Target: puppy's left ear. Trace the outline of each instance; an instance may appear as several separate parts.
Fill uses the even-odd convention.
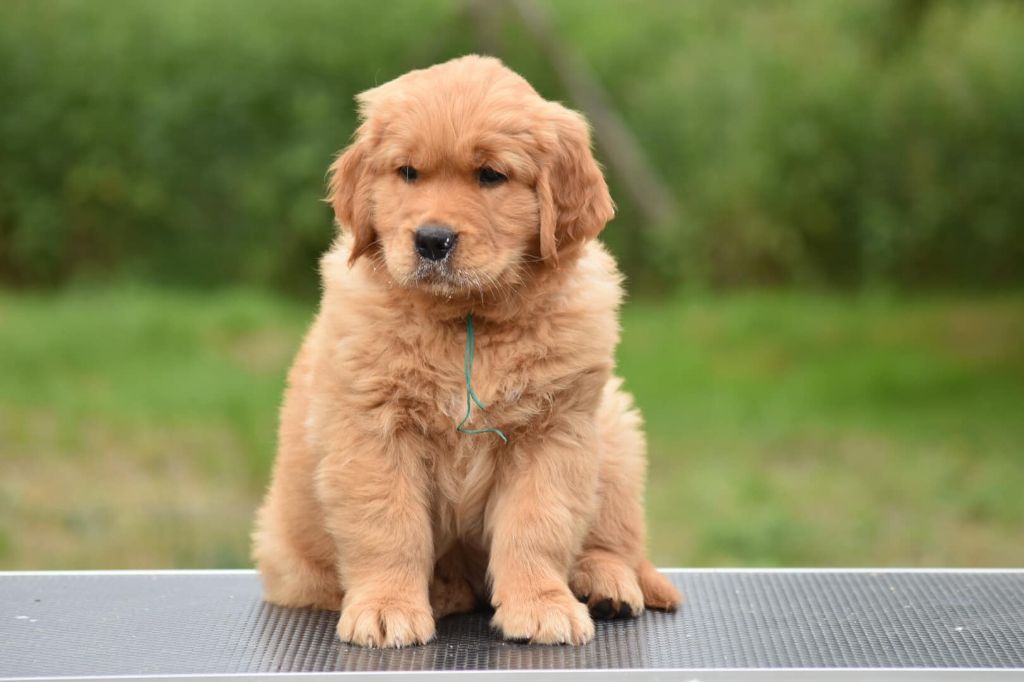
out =
[[[557,266],[559,258],[573,254],[587,241],[596,237],[613,217],[615,209],[603,174],[592,153],[589,126],[582,115],[555,103],[549,103],[554,139],[539,175],[537,189],[540,208],[540,252],[545,260]]]
[[[360,255],[366,252],[376,239],[376,232],[373,224],[371,206],[371,186],[367,158],[368,141],[363,138],[361,130],[357,135],[357,140],[344,151],[330,167],[327,200],[333,207],[336,219],[343,232],[350,232],[351,238],[349,263],[350,267]]]

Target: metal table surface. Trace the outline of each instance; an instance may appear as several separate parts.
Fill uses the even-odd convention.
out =
[[[626,674],[643,679],[978,679],[1024,679],[1024,570],[671,570],[666,572],[685,594],[686,603],[675,615],[648,611],[636,619],[598,622],[596,640],[584,646],[540,646],[504,642],[488,628],[488,613],[449,617],[439,622],[437,639],[428,645],[395,650],[374,650],[340,644],[335,637],[336,612],[275,608],[261,601],[259,580],[252,571],[78,572],[0,573],[0,679],[51,680],[63,678],[204,679],[226,676],[278,682],[283,678],[331,678],[415,679],[441,677],[503,679],[620,679]]]

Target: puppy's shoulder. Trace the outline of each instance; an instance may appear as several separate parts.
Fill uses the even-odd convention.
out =
[[[373,311],[381,310],[387,306],[387,293],[373,277],[372,269],[374,265],[365,256],[353,263],[349,262],[350,248],[343,236],[336,240],[320,260],[321,297],[320,306],[320,324],[327,335],[337,338],[358,333],[362,327],[359,321],[373,318]]]
[[[611,308],[617,311],[622,302],[624,277],[620,271],[614,258],[601,242],[594,240],[586,245],[578,262],[574,284],[577,289],[586,294],[586,302],[599,309]]]
[[[535,318],[527,321],[533,333],[547,349],[547,361],[553,365],[557,358],[573,372],[582,367],[602,366],[610,363],[619,338],[618,312],[623,298],[622,277],[613,258],[599,242],[591,242],[574,262],[552,281],[549,289],[534,310]]]
[[[559,318],[559,325],[571,329],[580,327],[585,330],[594,327],[604,328],[617,327],[618,312],[623,299],[623,276],[620,272],[613,257],[601,243],[594,241],[588,244],[578,258],[558,281],[555,290],[551,292],[558,304],[550,306],[550,314]]]

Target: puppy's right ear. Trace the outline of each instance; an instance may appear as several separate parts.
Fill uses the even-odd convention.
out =
[[[615,210],[603,173],[592,153],[589,126],[583,116],[556,103],[546,103],[551,124],[548,146],[551,151],[540,171],[537,187],[540,209],[540,249],[543,260],[557,267],[560,258],[578,251],[583,243],[596,237],[613,217]]]
[[[369,168],[367,162],[368,142],[357,133],[357,140],[344,151],[329,168],[328,192],[327,201],[332,205],[336,219],[342,231],[349,231],[351,235],[350,266],[355,262],[357,258],[367,251],[376,239],[376,232],[373,224],[371,206],[371,188]]]

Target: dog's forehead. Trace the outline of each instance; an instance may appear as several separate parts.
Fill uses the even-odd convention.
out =
[[[479,58],[464,59],[413,72],[362,95],[363,113],[376,137],[384,165],[404,158],[422,167],[449,164],[473,166],[488,162],[500,163],[523,172],[527,170],[536,154],[537,109],[545,102],[526,81],[496,60]]]
[[[412,71],[382,86],[397,91],[437,93],[444,96],[482,99],[508,97],[519,98],[532,95],[538,97],[532,86],[521,76],[507,67],[497,58],[471,55],[426,68]]]

